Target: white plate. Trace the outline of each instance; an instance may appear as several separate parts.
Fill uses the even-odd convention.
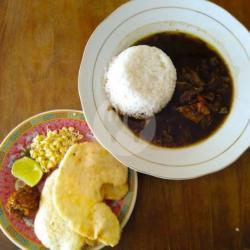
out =
[[[84,112],[88,123],[99,142],[124,164],[140,172],[162,178],[175,179],[186,179],[200,176],[220,170],[234,161],[249,147],[250,139],[250,131],[249,127],[250,119],[250,101],[249,97],[250,89],[250,36],[246,28],[227,12],[213,3],[207,1],[187,0],[157,0],[153,1],[131,1],[117,9],[94,31],[86,46],[79,73],[79,92]],[[234,81],[234,100],[232,110],[224,125],[213,135],[203,142],[189,147],[178,149],[171,149],[156,147],[136,138],[121,122],[115,113],[109,110],[109,104],[103,88],[104,71],[112,57],[131,45],[136,41],[150,34],[169,30],[178,30],[194,34],[214,45],[220,52],[229,65]]]

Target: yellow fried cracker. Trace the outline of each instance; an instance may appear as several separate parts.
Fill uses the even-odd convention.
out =
[[[74,145],[69,149],[60,165],[54,188],[53,196],[55,207],[62,218],[68,222],[70,228],[84,237],[101,242],[107,245],[113,246],[117,244],[120,238],[121,229],[117,218],[110,209],[103,201],[104,198],[117,196],[122,197],[127,190],[127,186],[128,169],[119,162],[96,142],[88,142]],[[110,194],[108,196],[107,191],[103,192],[101,188],[106,185],[105,190],[109,190]],[[113,187],[121,187],[116,194]]]

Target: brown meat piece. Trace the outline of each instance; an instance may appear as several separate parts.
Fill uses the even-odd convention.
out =
[[[176,84],[176,89],[180,91],[184,91],[191,90],[192,88],[192,84],[185,81],[177,81]]]
[[[198,92],[195,90],[188,90],[186,91],[180,96],[179,101],[181,104],[187,104],[189,103],[196,97],[199,92]]]
[[[32,188],[26,185],[25,186],[21,188],[17,191],[13,192],[10,196],[7,203],[7,211],[11,214],[15,215],[17,217],[21,218],[25,217],[30,218],[34,218],[37,212],[39,207],[40,197],[40,193],[37,187]]]
[[[202,91],[205,84],[203,80],[199,77],[198,73],[193,70],[189,68],[183,68],[182,70],[181,81],[185,81],[190,83],[195,87],[195,91],[196,90]]]
[[[186,105],[178,107],[176,110],[180,113],[187,119],[197,124],[201,122],[201,120],[205,120],[208,115],[210,118],[210,111],[207,105],[203,96],[198,96],[197,98],[197,102],[189,105]]]
[[[208,93],[204,95],[205,99],[209,101],[209,102],[213,102],[215,99],[215,94],[212,92],[208,92]]]
[[[184,106],[179,107],[178,106],[177,111],[180,113],[187,119],[193,122],[198,124],[203,118],[204,116],[196,111],[195,106],[193,105],[186,105]]]

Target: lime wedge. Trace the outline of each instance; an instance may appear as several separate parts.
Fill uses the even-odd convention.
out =
[[[41,179],[43,175],[42,169],[41,168],[39,164],[35,161],[27,157],[23,157],[15,161],[12,167],[12,175],[17,178],[21,180],[25,183],[31,187],[33,187],[37,184],[38,184]]]

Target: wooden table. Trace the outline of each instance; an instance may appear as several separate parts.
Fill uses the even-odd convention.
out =
[[[0,128],[0,141],[15,126],[23,120],[33,115],[43,111],[59,108],[81,109],[77,88],[77,76],[83,49],[90,35],[96,26],[110,13],[125,1],[121,0],[27,0],[0,0]],[[115,249],[133,250],[198,249],[213,249],[217,250],[228,249],[250,249],[250,149],[239,160],[226,169],[215,174],[189,181],[166,181],[143,175],[139,175],[139,185],[138,198],[134,212],[124,231],[120,244]],[[224,7],[233,14],[250,29],[250,0],[216,0],[217,3]],[[0,250],[12,250],[17,248],[0,233]]]

